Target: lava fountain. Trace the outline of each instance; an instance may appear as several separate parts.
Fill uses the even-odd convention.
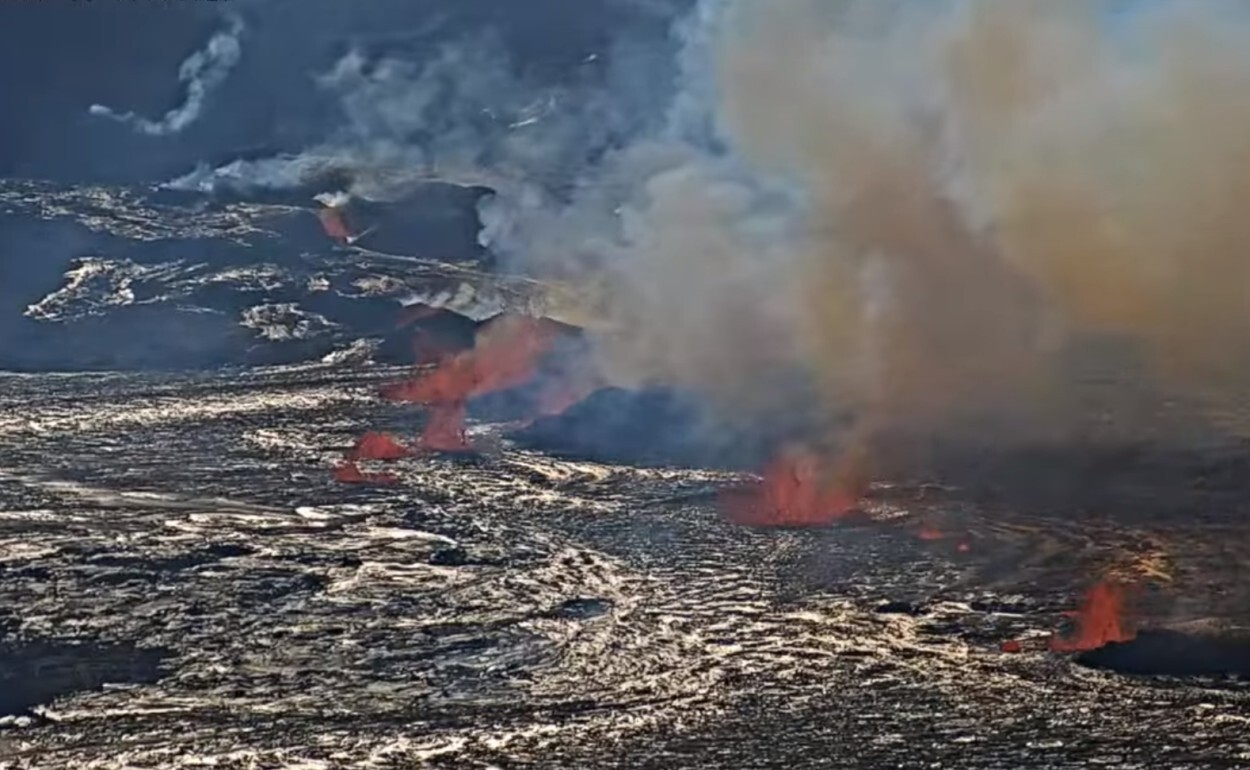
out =
[[[1108,644],[1132,641],[1137,634],[1127,620],[1125,607],[1127,594],[1125,587],[1117,583],[1105,581],[1097,584],[1087,593],[1079,609],[1070,614],[1074,620],[1073,634],[1067,636],[1055,635],[1050,639],[1049,648],[1056,652],[1082,652],[1097,649]]]
[[[490,321],[477,333],[473,348],[443,358],[432,371],[416,378],[384,389],[383,395],[393,401],[420,404],[428,407],[431,412],[418,446],[431,451],[457,452],[473,449],[465,436],[466,404],[473,397],[526,385],[536,377],[542,359],[551,352],[559,338],[568,332],[561,325],[546,319],[504,314]],[[554,409],[561,410],[581,399],[561,386],[542,399],[541,411],[549,414]]]
[[[823,526],[848,518],[857,510],[856,503],[862,490],[858,475],[848,473],[849,466],[839,462],[830,466],[819,453],[803,447],[792,447],[782,452],[764,469],[762,481],[752,486],[725,490],[720,497],[721,509],[730,521],[741,525],[763,527],[808,527]]]

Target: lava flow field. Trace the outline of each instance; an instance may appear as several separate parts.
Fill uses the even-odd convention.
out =
[[[403,374],[395,368],[311,365],[196,375],[6,375],[0,385],[0,577],[0,763],[7,767],[722,767],[1232,767],[1250,763],[1249,643],[1239,642],[1245,607],[1244,539],[1234,527],[1239,461],[1232,454],[1192,469],[1187,500],[1205,509],[1117,519],[1116,510],[1024,509],[1011,496],[928,485],[875,485],[857,515],[821,528],[752,527],[734,524],[716,504],[726,491],[761,482],[734,473],[584,461],[512,440],[505,424],[471,423],[472,454],[356,451],[359,478],[343,478],[342,464],[368,430],[409,438],[420,433],[421,412],[378,395]],[[1162,510],[1161,488],[1143,496]]]

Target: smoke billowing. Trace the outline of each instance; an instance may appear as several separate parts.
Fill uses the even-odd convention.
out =
[[[608,363],[628,373],[692,384],[733,404],[752,408],[791,397],[775,383],[780,371],[807,372],[829,407],[857,413],[864,432],[1010,429],[1015,436],[1070,436],[1098,419],[1137,436],[1158,428],[1166,402],[1181,400],[1232,422],[1250,390],[1244,334],[1250,326],[1250,220],[1240,212],[1250,185],[1250,57],[1242,44],[1250,19],[1236,4],[1211,0],[1128,4],[1079,0],[934,2],[857,0],[733,0],[705,4],[687,51],[687,90],[657,144],[637,144],[609,179],[662,158],[632,189],[610,266],[613,303],[627,332],[603,345]],[[1089,403],[1097,384],[1104,401]]]
[[[159,120],[152,120],[130,112],[119,112],[107,106],[95,104],[90,107],[90,114],[112,119],[127,125],[139,133],[155,136],[179,133],[196,121],[201,115],[211,94],[222,85],[239,61],[242,53],[241,40],[244,33],[243,21],[237,17],[230,17],[226,28],[213,35],[204,48],[191,54],[180,66],[178,75],[186,90],[182,103],[169,111]]]
[[[497,192],[481,203],[482,242],[512,265],[578,282],[617,331],[595,335],[599,356],[612,381],[622,384],[678,383],[740,413],[766,414],[793,407],[797,393],[815,392],[825,414],[854,413],[864,435],[970,429],[1030,437],[1069,436],[1101,418],[1131,432],[1152,430],[1166,403],[1182,400],[1230,418],[1250,391],[1244,331],[1250,326],[1250,219],[1239,210],[1250,188],[1250,55],[1242,44],[1250,19],[1237,3],[1215,0],[1137,2],[1069,0],[705,0],[675,28],[675,46],[627,40],[556,82],[527,73],[487,38],[463,40],[417,62],[353,50],[318,79],[341,104],[343,125],[308,152],[199,169],[174,184],[191,188],[292,186],[331,172],[348,172],[353,192],[383,198],[430,177],[488,186]]]

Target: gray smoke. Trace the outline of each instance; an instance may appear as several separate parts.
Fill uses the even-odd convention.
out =
[[[349,175],[353,193],[382,198],[432,178],[494,188],[481,203],[482,241],[513,266],[575,282],[616,331],[595,340],[606,370],[618,384],[678,383],[740,410],[772,410],[786,393],[777,373],[798,370],[813,379],[829,411],[846,407],[865,416],[866,430],[946,430],[952,423],[1008,414],[1020,430],[1062,430],[1084,410],[1069,359],[1091,340],[1112,339],[1127,354],[1117,374],[1152,382],[1161,398],[1183,395],[1222,409],[1250,396],[1243,339],[1250,326],[1246,220],[1238,211],[1250,125],[1250,58],[1235,41],[1250,21],[1228,0],[1133,4],[1082,0],[703,0],[679,26],[676,74],[666,46],[626,43],[555,84],[525,73],[490,39],[462,40],[419,62],[352,51],[319,79],[320,86],[342,105],[343,123],[326,141],[299,154],[197,170],[174,184],[198,188],[300,185],[332,171]]]
[[[930,432],[1010,425],[1014,434],[1061,438],[1087,429],[1139,436],[1173,430],[1171,405],[1182,404],[1228,430],[1250,431],[1242,406],[1250,394],[1244,339],[1250,327],[1250,228],[1239,211],[1250,132],[1250,56],[1237,41],[1250,25],[1244,6],[1220,0],[1129,4],[1080,0],[707,0],[687,27],[683,86],[665,130],[601,168],[604,185],[623,190],[612,238],[605,293],[622,333],[600,341],[609,365],[634,378],[684,382],[746,409],[785,397],[771,382],[778,369],[796,365],[816,378],[828,409],[848,407],[862,415],[865,432]],[[581,224],[603,221],[605,201],[591,195],[511,225],[519,250],[543,254]],[[1105,351],[1097,384],[1075,362],[1095,346]],[[1090,385],[1111,402],[1093,413],[1087,406]],[[1154,404],[1123,410],[1144,390]],[[585,276],[587,286],[604,280],[601,272]]]
[[[179,67],[179,81],[185,84],[186,93],[182,103],[169,111],[160,120],[152,120],[131,112],[119,112],[107,106],[94,103],[89,109],[90,114],[108,118],[127,125],[138,132],[153,136],[160,136],[179,133],[199,119],[211,94],[223,84],[240,59],[242,52],[241,40],[244,33],[244,24],[240,18],[231,16],[227,28],[214,34],[203,49],[192,53]]]
[[[1080,0],[705,0],[682,28],[682,78],[663,125],[602,156],[565,200],[499,196],[483,204],[485,236],[496,251],[596,292],[617,333],[598,335],[597,348],[612,379],[621,384],[676,383],[694,388],[738,412],[768,412],[789,396],[779,373],[798,370],[813,379],[828,413],[846,409],[860,415],[859,436],[973,431],[996,438],[1065,439],[1075,436],[1175,436],[1207,420],[1240,434],[1250,430],[1243,407],[1250,393],[1244,338],[1250,327],[1250,231],[1239,211],[1250,132],[1250,57],[1236,41],[1250,24],[1243,7],[1221,0],[1129,4]]]

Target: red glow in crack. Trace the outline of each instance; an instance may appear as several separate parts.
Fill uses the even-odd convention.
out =
[[[399,478],[393,474],[387,473],[362,472],[357,464],[351,461],[342,461],[335,466],[333,473],[333,479],[337,482],[347,484],[372,485],[393,485],[399,483]]]

